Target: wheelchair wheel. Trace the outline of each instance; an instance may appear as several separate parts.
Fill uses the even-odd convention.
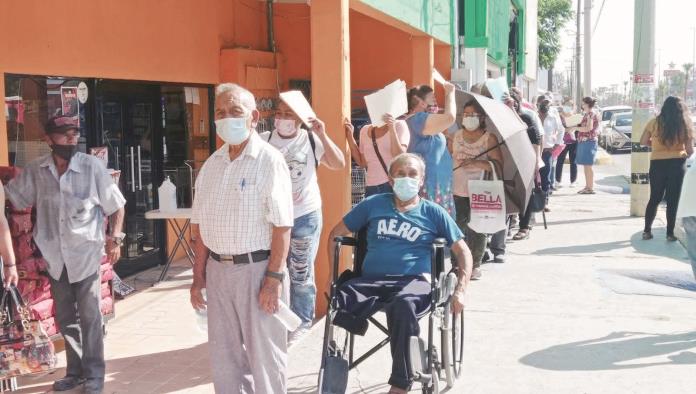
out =
[[[448,388],[453,387],[455,382],[462,374],[463,353],[464,343],[464,312],[455,316],[449,303],[444,307],[441,330],[441,344],[442,348],[441,363],[446,383]]]
[[[422,391],[423,394],[438,394],[440,393],[439,382],[439,378],[438,374],[436,370],[432,370],[432,381],[429,387],[423,386]]]

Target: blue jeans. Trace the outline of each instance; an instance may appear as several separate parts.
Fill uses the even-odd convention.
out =
[[[391,186],[389,182],[378,185],[370,186],[366,186],[365,191],[365,197],[368,197],[375,194],[392,193],[393,191]]]
[[[553,170],[553,162],[552,153],[550,149],[545,149],[542,153],[542,159],[544,163],[544,167],[540,169],[541,185],[543,191],[548,191],[553,183],[552,179],[555,174]]]
[[[687,242],[687,250],[691,263],[695,279],[696,277],[696,216],[689,217],[683,217],[683,226],[686,234]]]
[[[314,278],[314,266],[322,228],[322,213],[320,209],[295,219],[291,234],[290,247],[287,262],[290,280],[290,307],[301,319],[303,324],[311,324],[314,318],[316,295],[316,290]]]

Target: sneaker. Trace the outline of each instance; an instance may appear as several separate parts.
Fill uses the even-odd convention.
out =
[[[506,258],[505,254],[498,254],[500,255],[495,255],[494,260],[495,263],[504,263],[506,262]]]
[[[52,386],[53,391],[59,392],[72,390],[77,387],[81,385],[85,382],[85,379],[75,376],[68,375],[61,379],[55,381]]]
[[[652,233],[648,231],[644,231],[642,235],[642,239],[645,240],[649,240],[653,239],[653,237]]]
[[[563,185],[559,183],[558,182],[555,186],[554,184],[554,189],[557,190],[563,188]]]
[[[85,381],[84,386],[84,394],[102,394],[104,387],[104,380],[99,378],[90,378]]]
[[[480,268],[474,268],[472,272],[470,280],[477,280],[481,279],[482,275],[482,272]]]
[[[577,186],[577,182],[572,182],[569,187],[572,188],[578,187]]]
[[[311,323],[303,323],[294,331],[288,334],[288,348],[296,344],[304,338],[309,332],[311,328]]]
[[[667,235],[666,238],[668,242],[674,242],[678,241],[678,237],[677,239],[674,235]]]

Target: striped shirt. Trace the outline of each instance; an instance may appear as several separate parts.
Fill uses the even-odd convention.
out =
[[[233,162],[229,156],[229,145],[225,144],[208,158],[198,174],[191,223],[198,224],[203,242],[210,251],[218,254],[231,255],[244,254],[259,250],[270,250],[273,227],[293,227],[293,210],[292,189],[289,170],[281,153],[259,137],[256,133],[252,132],[249,141],[241,154]]]
[[[34,240],[48,264],[49,275],[58,281],[65,267],[70,284],[78,282],[97,272],[104,252],[105,235],[104,228],[104,218],[111,215],[124,206],[126,201],[102,161],[93,156],[77,153],[70,161],[66,172],[60,177],[51,154],[40,157],[27,165],[19,176],[6,185],[6,194],[14,206],[20,209],[35,206],[37,215],[34,230]]]

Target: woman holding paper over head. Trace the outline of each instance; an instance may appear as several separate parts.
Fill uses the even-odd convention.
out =
[[[385,124],[379,127],[372,124],[367,124],[361,128],[359,137],[360,145],[356,143],[354,136],[354,129],[350,121],[346,119],[344,124],[346,136],[351,152],[352,157],[359,166],[366,169],[366,179],[365,198],[375,194],[392,193],[392,188],[389,181],[388,167],[394,157],[406,152],[410,138],[408,127],[404,120],[395,120],[393,116],[385,113],[383,120]]]
[[[427,109],[429,104],[418,87],[410,89],[407,95],[409,114],[406,120],[409,127],[411,136],[408,151],[420,155],[426,163],[426,172],[423,189],[420,193],[423,197],[440,205],[453,217],[455,217],[455,209],[452,194],[452,158],[447,148],[447,141],[444,133],[456,121],[455,94],[455,86],[446,81],[443,85],[445,92],[445,106],[443,114],[423,112]]]
[[[581,119],[577,120],[578,116],[574,115],[574,102],[567,98],[563,105],[562,110],[561,119],[565,127],[565,132],[563,136],[563,142],[565,146],[562,152],[558,155],[555,177],[556,177],[557,187],[561,186],[564,164],[567,156],[569,158],[570,176],[570,188],[576,187],[577,173],[577,164],[575,163],[577,143],[577,134],[575,126],[579,125]]]
[[[287,259],[287,264],[290,281],[290,309],[303,320],[298,329],[290,333],[288,341],[289,347],[300,339],[308,332],[314,318],[316,291],[314,276],[314,265],[322,228],[322,201],[317,176],[317,169],[320,164],[330,169],[338,170],[343,168],[345,164],[343,153],[329,137],[326,132],[324,123],[316,117],[304,98],[295,94],[295,98],[285,95],[279,102],[275,115],[275,130],[260,134],[261,138],[280,151],[283,155],[290,171],[292,189],[294,221],[290,236],[290,246]],[[298,113],[307,114],[307,122],[311,129],[307,130],[302,128],[303,123]]]

